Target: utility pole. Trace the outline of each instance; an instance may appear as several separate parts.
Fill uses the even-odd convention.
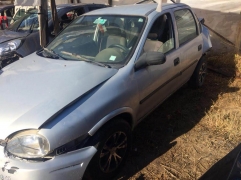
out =
[[[39,6],[39,15],[40,13],[39,17],[40,31],[40,44],[43,48],[44,47],[47,45],[48,41],[48,1],[46,0],[41,0],[41,6]]]
[[[56,3],[55,0],[51,0],[50,3],[51,4],[52,18],[54,26],[54,35],[57,35],[58,34],[60,30],[59,25],[59,21],[56,7]]]

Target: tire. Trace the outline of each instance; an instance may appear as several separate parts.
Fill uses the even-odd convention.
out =
[[[196,88],[197,88],[201,87],[204,83],[207,72],[207,64],[206,60],[204,56],[202,56],[197,65],[188,83],[191,87]]]
[[[114,177],[118,172],[125,161],[128,153],[131,147],[131,129],[129,124],[125,120],[121,119],[115,119],[108,123],[95,134],[87,145],[95,146],[97,150],[96,154],[94,156],[87,167],[84,177],[84,179],[89,179],[93,180],[98,179],[110,179]]]

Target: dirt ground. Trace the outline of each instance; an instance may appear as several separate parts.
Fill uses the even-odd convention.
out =
[[[225,44],[218,40],[219,39],[212,34],[214,47],[207,57],[209,65],[209,69],[204,86],[199,89],[193,89],[186,85],[180,89],[154,111],[142,122],[134,129],[132,151],[124,167],[116,179],[142,180],[147,179],[161,179],[165,180],[174,179],[199,179],[203,180],[210,179],[227,179],[228,175],[238,151],[241,150],[241,146],[238,146],[241,141],[241,136],[240,132],[241,128],[241,80],[240,76],[241,68],[241,57],[233,47]]]

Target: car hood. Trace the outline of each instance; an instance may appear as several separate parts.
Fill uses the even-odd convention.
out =
[[[0,104],[0,139],[4,139],[9,135],[17,131],[27,129],[37,129],[44,123],[72,102],[107,80],[115,74],[119,70],[102,67],[82,61],[74,61],[56,60],[40,57],[35,54],[32,54],[4,68],[2,74],[0,71],[0,95],[1,99]]]
[[[1,30],[0,33],[0,43],[1,43],[15,39],[24,37],[28,35],[30,33],[23,33],[7,30]]]

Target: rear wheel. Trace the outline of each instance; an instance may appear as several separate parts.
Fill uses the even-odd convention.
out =
[[[189,85],[193,86],[191,87],[197,88],[201,87],[204,83],[205,78],[207,73],[207,64],[206,60],[204,56],[202,56],[202,57],[199,61],[192,76],[191,77],[188,83],[189,83]]]
[[[114,177],[119,170],[123,164],[130,149],[131,145],[131,129],[129,124],[125,120],[121,119],[116,119],[111,122],[107,124],[96,133],[90,141],[90,145],[94,145],[97,149],[97,152],[90,162],[87,168],[85,175],[85,179],[110,179]]]

